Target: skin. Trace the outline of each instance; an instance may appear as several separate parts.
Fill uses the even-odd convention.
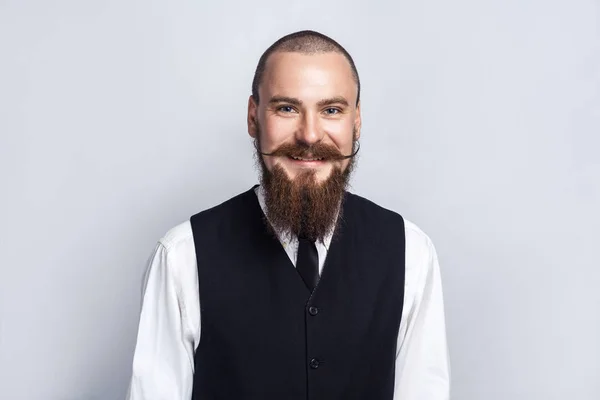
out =
[[[361,121],[360,104],[356,104],[358,89],[349,64],[343,55],[334,52],[311,54],[312,55],[290,52],[276,52],[269,57],[259,92],[260,104],[256,103],[251,95],[248,104],[248,134],[255,139],[258,132],[256,121],[260,124],[262,152],[269,153],[285,143],[304,143],[310,145],[319,142],[333,146],[346,156],[352,152],[353,140],[353,128],[356,128],[356,139],[360,136]],[[285,156],[262,156],[269,171],[277,164],[281,165],[291,180],[307,169],[315,169],[317,182],[322,182],[329,177],[334,166],[338,166],[344,171],[350,160],[299,161]]]

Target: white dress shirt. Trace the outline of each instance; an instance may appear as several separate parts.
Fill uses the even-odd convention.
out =
[[[194,369],[194,355],[199,343],[201,330],[197,262],[190,220],[171,228],[158,242],[150,258],[144,281],[143,296],[137,340],[133,361],[133,370],[127,400],[191,400]],[[441,279],[436,251],[429,237],[414,224],[405,219],[405,232],[406,244],[404,304],[397,342],[394,400],[449,400],[450,380],[450,370],[446,336]],[[295,267],[298,245],[297,238],[279,234],[279,240]],[[331,239],[331,232],[323,242],[316,242],[319,258],[319,274],[322,270]],[[261,207],[265,212],[264,195],[260,186],[255,189]]]

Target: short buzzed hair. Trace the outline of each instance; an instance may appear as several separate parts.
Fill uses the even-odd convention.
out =
[[[271,45],[262,55],[259,60],[254,76],[252,86],[252,96],[257,104],[259,103],[259,96],[258,89],[263,77],[267,61],[270,55],[276,52],[294,52],[306,54],[310,54],[332,52],[340,53],[346,58],[350,65],[353,77],[357,85],[357,99],[356,104],[358,105],[360,98],[360,81],[358,73],[352,57],[339,43],[327,36],[318,32],[310,30],[304,30],[289,34],[281,38]]]

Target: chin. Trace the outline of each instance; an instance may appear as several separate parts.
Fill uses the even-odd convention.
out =
[[[297,176],[308,173],[313,174],[315,179],[316,183],[322,183],[328,179],[331,175],[333,167],[330,165],[325,166],[318,168],[311,168],[291,169],[285,168],[287,175],[290,180],[295,180]]]

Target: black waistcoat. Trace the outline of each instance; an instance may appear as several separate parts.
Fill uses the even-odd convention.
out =
[[[405,257],[404,221],[401,216],[358,196],[345,192],[342,209],[318,285],[311,295],[277,238],[270,234],[264,223],[264,216],[253,188],[215,207],[190,217],[197,258],[201,313],[201,338],[195,354],[195,370],[192,400],[339,400],[393,400],[396,345],[403,304]]]

